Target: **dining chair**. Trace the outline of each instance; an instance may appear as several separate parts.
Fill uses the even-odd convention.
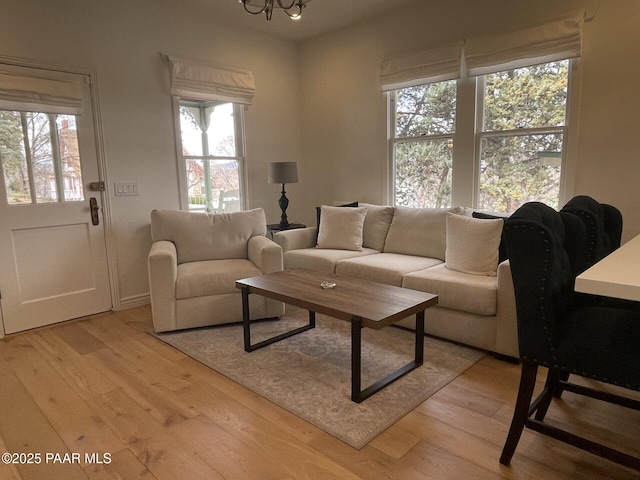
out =
[[[560,212],[567,212],[576,215],[582,220],[586,227],[588,251],[588,261],[587,268],[595,263],[616,249],[620,247],[623,227],[623,218],[620,210],[611,205],[600,203],[592,197],[584,195],[574,197],[566,203]]]
[[[640,313],[620,308],[605,307],[584,302],[573,290],[577,267],[571,263],[579,256],[574,249],[583,248],[587,241],[584,224],[574,215],[561,213],[541,203],[531,202],[520,207],[505,223],[504,233],[510,260],[515,292],[519,347],[521,363],[521,378],[513,418],[500,459],[501,464],[509,465],[525,427],[634,469],[640,470],[640,460],[620,450],[588,438],[545,418],[558,389],[640,411],[640,400],[607,390],[605,383],[621,387],[622,391],[640,391]],[[540,394],[532,401],[539,367],[547,368],[547,380]],[[569,381],[569,374],[597,381],[580,384]],[[587,415],[579,401],[572,404],[576,416]],[[564,402],[565,411],[569,405],[557,397],[554,402]]]

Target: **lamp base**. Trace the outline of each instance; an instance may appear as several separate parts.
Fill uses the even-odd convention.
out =
[[[286,196],[285,188],[285,184],[282,184],[281,196],[278,202],[282,213],[281,214],[280,226],[285,227],[289,225],[286,212],[289,202],[288,198]]]

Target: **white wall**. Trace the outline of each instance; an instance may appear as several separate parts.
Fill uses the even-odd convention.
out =
[[[169,71],[159,52],[209,61],[253,71],[256,85],[255,101],[245,113],[249,188],[248,207],[265,207],[269,222],[279,221],[279,186],[267,184],[267,164],[271,161],[299,160],[301,155],[298,54],[298,45],[264,35],[228,28],[222,19],[211,18],[199,12],[190,13],[148,0],[55,0],[4,0],[0,19],[0,55],[97,71],[105,149],[120,298],[125,306],[145,299],[148,292],[146,258],[150,245],[149,214],[153,208],[179,208],[179,202],[172,103],[169,94]],[[113,183],[117,181],[138,181],[141,193],[139,197],[113,197]]]
[[[623,241],[640,233],[640,196],[636,193],[640,180],[638,112],[640,108],[640,28],[640,3],[634,0],[596,1],[584,0],[566,1],[546,0],[507,2],[500,0],[450,0],[440,3],[417,1],[413,9],[402,9],[393,14],[302,43],[300,51],[303,124],[303,152],[305,168],[319,180],[309,187],[309,204],[317,205],[338,199],[383,202],[387,160],[385,96],[378,90],[376,73],[379,60],[388,54],[441,45],[469,36],[513,29],[585,9],[596,17],[584,27],[584,49],[581,62],[582,78],[582,93],[576,158],[571,159],[577,166],[575,178],[570,188],[574,194],[587,194],[621,208],[625,221]]]

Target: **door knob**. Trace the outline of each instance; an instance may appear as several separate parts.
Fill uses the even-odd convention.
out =
[[[92,224],[95,225],[99,225],[99,208],[97,204],[97,201],[95,197],[91,197],[90,200],[90,207]]]

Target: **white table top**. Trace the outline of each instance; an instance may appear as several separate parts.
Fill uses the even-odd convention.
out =
[[[631,300],[640,301],[640,235],[638,235],[588,269],[577,277],[575,283],[575,290],[579,292]]]

